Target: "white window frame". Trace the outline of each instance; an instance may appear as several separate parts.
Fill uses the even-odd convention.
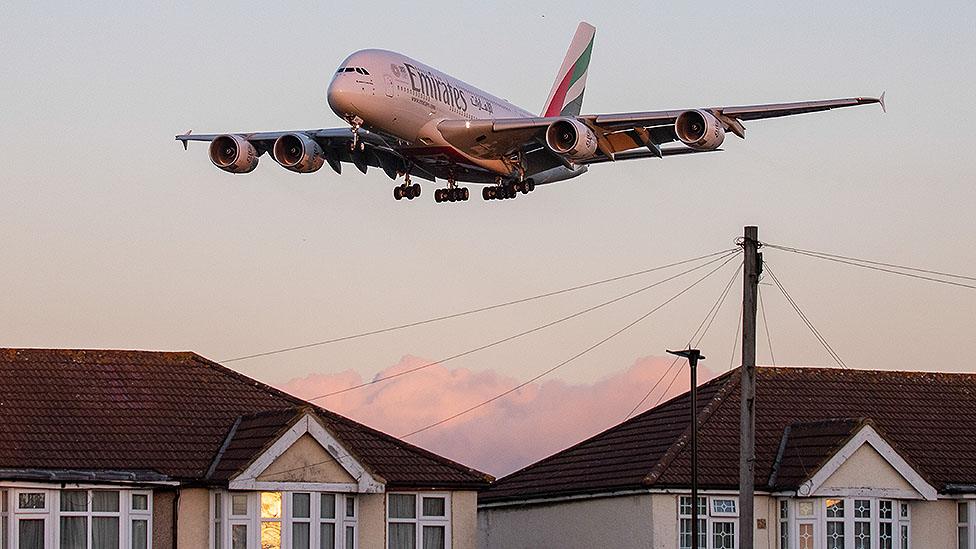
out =
[[[9,507],[8,490],[4,488],[5,489],[0,489],[0,548],[7,549],[8,545],[10,529],[9,519]]]
[[[423,549],[423,532],[424,526],[443,527],[445,538],[445,549],[452,549],[452,517],[451,496],[450,492],[391,492],[386,495],[386,504],[385,537],[387,541],[387,547],[389,547],[389,524],[415,524],[415,548]],[[389,500],[391,496],[413,496],[415,500],[415,518],[393,518],[389,516]],[[424,514],[423,500],[425,498],[443,498],[445,507],[444,516],[430,516]]]
[[[699,532],[699,538],[703,533],[706,541],[703,549],[714,549],[715,525],[729,523],[733,524],[733,549],[738,549],[739,545],[740,535],[738,528],[739,504],[738,497],[734,495],[717,495],[698,495],[699,500],[704,500],[705,506],[699,505],[699,522],[704,521],[704,529]],[[682,520],[691,520],[691,513],[682,513],[682,499],[691,500],[690,494],[683,494],[676,497],[678,521],[676,547],[681,547],[681,539],[682,533],[681,526]],[[718,500],[733,500],[735,512],[715,512],[714,502]],[[704,506],[704,513],[701,512]]]
[[[788,535],[789,549],[800,549],[800,524],[813,525],[813,548],[822,548],[827,546],[827,521],[844,522],[844,549],[855,549],[855,522],[869,522],[871,534],[870,547],[874,549],[880,549],[881,523],[892,523],[892,540],[894,549],[903,549],[901,534],[903,526],[908,531],[907,548],[911,549],[911,515],[909,501],[882,497],[854,496],[848,497],[784,498],[779,500],[780,504],[785,501],[788,508]],[[844,500],[844,519],[828,519],[826,515],[826,500]],[[866,500],[870,502],[870,519],[855,518],[855,500]],[[880,501],[890,501],[892,505],[892,519],[880,519]],[[799,517],[799,510],[801,503],[813,503],[813,516]],[[903,505],[909,505],[906,517],[901,514]],[[781,547],[780,538],[777,538],[777,547]],[[783,523],[780,518],[780,529]]]
[[[209,498],[209,548],[216,549],[218,538],[220,549],[231,549],[233,526],[245,526],[247,530],[246,549],[259,549],[261,545],[261,530],[262,522],[277,522],[281,524],[281,548],[292,548],[292,527],[296,522],[310,524],[310,548],[317,549],[320,545],[320,526],[324,523],[335,523],[335,535],[334,544],[337,549],[346,549],[346,527],[353,528],[352,548],[358,549],[358,502],[355,494],[310,491],[306,490],[282,491],[273,490],[245,491],[211,490]],[[267,519],[261,517],[260,498],[262,492],[280,492],[282,497],[281,519]],[[293,498],[295,493],[310,494],[310,518],[293,518]],[[321,495],[332,495],[335,499],[335,519],[321,519]],[[242,515],[234,515],[232,502],[235,495],[245,497],[247,502],[247,512]],[[346,517],[346,501],[352,501],[354,517]],[[219,529],[216,516],[216,503],[219,499],[221,503],[221,513]]]
[[[153,522],[152,518],[153,506],[152,490],[144,489],[135,489],[114,485],[78,484],[66,484],[53,488],[33,483],[14,483],[1,487],[8,510],[3,517],[7,530],[8,547],[19,547],[19,520],[43,520],[45,547],[56,547],[59,543],[61,517],[85,517],[88,547],[92,542],[92,519],[98,517],[107,517],[118,518],[119,538],[120,549],[128,549],[132,542],[132,525],[134,520],[145,520],[147,528],[147,549],[152,549]],[[94,492],[115,492],[119,493],[119,512],[92,511],[92,496]],[[61,491],[84,491],[86,496],[86,511],[61,511]],[[44,509],[26,509],[19,506],[20,494],[44,493]],[[143,510],[132,509],[132,495],[146,495],[147,509]]]

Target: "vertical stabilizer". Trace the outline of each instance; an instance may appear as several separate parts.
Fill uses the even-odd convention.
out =
[[[580,114],[588,69],[596,29],[591,25],[582,21],[579,25],[554,82],[544,109],[542,115],[547,117],[556,116],[574,116]]]

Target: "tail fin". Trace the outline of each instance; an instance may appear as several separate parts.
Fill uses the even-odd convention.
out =
[[[544,109],[542,115],[546,117],[557,116],[574,116],[580,113],[588,68],[596,29],[592,25],[581,21],[554,82]]]

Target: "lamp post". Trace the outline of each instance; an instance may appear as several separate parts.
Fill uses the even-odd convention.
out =
[[[699,349],[689,349],[676,351],[666,350],[670,354],[688,359],[690,367],[690,394],[691,448],[691,497],[692,501],[691,526],[691,549],[699,549],[698,514],[698,459],[697,436],[697,365],[699,360],[705,360]]]

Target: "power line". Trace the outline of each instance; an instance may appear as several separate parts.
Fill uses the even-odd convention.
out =
[[[757,293],[762,319],[764,326],[770,355],[770,359],[773,365],[776,365],[770,334],[769,327],[764,307],[764,304],[761,292],[761,287],[757,286]]]
[[[665,269],[725,254],[736,250],[732,248],[697,257],[595,281],[528,297],[454,313],[412,322],[330,339],[231,358],[217,361],[221,363],[229,363],[316,347],[428,324],[492,310],[572,292],[638,276]]]
[[[698,346],[704,337],[718,313],[743,265],[744,264],[740,264],[716,301],[712,306],[688,341],[688,348],[692,347],[692,343],[704,326],[705,328],[698,340],[694,345]],[[630,418],[650,396],[682,357],[676,357],[665,371],[651,388],[641,399],[626,416],[625,420]],[[662,395],[667,393],[666,389]]]
[[[976,285],[968,284],[926,276],[903,271],[913,271],[959,279],[976,281],[976,277],[954,274],[931,270],[911,267],[832,254],[807,250],[774,244],[764,243],[764,246],[815,258],[902,276],[949,285],[971,289],[976,289]]]
[[[763,262],[764,267],[770,274],[774,282],[803,321],[835,361],[839,365],[846,369],[848,366],[833,349],[822,334],[817,330],[809,319],[802,311],[799,306],[782,284],[778,278],[766,262]]]
[[[420,433],[441,425],[491,403],[517,391],[583,356],[634,326],[653,314],[696,286],[726,265],[732,259],[735,254],[731,254],[723,263],[676,294],[659,305],[653,308],[636,319],[589,347],[532,378],[514,387],[455,414],[403,435],[400,438],[406,438]]]
[[[375,378],[359,384],[306,399],[308,401],[313,401],[344,393],[405,375],[466,356],[548,328],[628,298],[707,266],[725,259],[729,259],[740,252],[733,250],[726,254],[702,264],[625,294],[547,323],[462,352],[436,361],[431,362],[392,374]]]
[[[733,341],[733,347],[730,356],[730,362],[728,370],[730,371],[734,368],[734,363],[739,341],[739,334],[740,336],[743,320],[744,304],[740,304],[740,312],[738,316],[737,326]]]

